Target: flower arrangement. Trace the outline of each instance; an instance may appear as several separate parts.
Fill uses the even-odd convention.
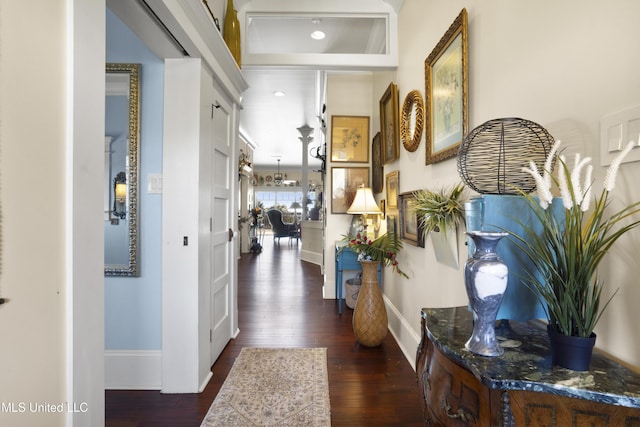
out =
[[[541,232],[524,225],[525,232],[523,236],[512,234],[517,244],[533,262],[538,274],[530,272],[527,283],[544,305],[551,329],[561,334],[569,336],[590,337],[599,319],[617,291],[602,303],[603,282],[597,276],[597,268],[606,253],[620,237],[640,224],[640,220],[630,220],[630,216],[640,212],[640,202],[632,203],[612,214],[605,212],[610,204],[609,196],[614,187],[617,171],[623,159],[633,147],[631,143],[613,160],[605,175],[602,192],[592,199],[593,188],[591,178],[593,168],[588,157],[583,159],[576,155],[572,170],[568,166],[564,156],[559,154],[557,177],[551,174],[560,142],[554,144],[541,173],[533,162],[523,170],[532,175],[536,181],[538,200],[529,194],[522,193],[529,201],[535,215],[541,224]],[[552,213],[553,194],[554,190],[560,193],[564,210],[564,217],[559,218]]]
[[[354,253],[358,254],[358,261],[377,261],[382,262],[384,266],[391,266],[395,272],[408,279],[408,275],[400,269],[397,259],[397,255],[402,248],[402,243],[393,231],[390,231],[374,240],[369,239],[365,233],[357,232],[355,236],[345,236],[343,240],[347,243],[346,247],[349,247]]]

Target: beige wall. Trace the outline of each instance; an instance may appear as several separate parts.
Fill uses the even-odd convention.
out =
[[[103,262],[101,221],[103,148],[101,142],[93,146],[90,141],[102,141],[104,133],[104,46],[104,3],[97,0],[37,0],[33,2],[3,1],[0,5],[0,167],[1,246],[0,296],[10,300],[0,307],[0,366],[4,367],[0,386],[0,426],[19,426],[101,425],[104,421],[103,338]],[[78,45],[76,36],[84,42]]]
[[[360,116],[370,116],[370,138],[375,132],[371,133],[372,126],[375,126],[371,109],[373,104],[372,91],[372,73],[355,73],[349,74],[329,73],[327,83],[327,166],[325,178],[323,198],[326,209],[325,257],[325,275],[324,298],[335,298],[335,263],[333,262],[335,254],[335,242],[340,240],[348,231],[352,216],[345,214],[331,214],[332,182],[332,167],[362,167],[367,165],[360,163],[332,163],[330,159],[331,137],[330,138],[331,117],[335,115]]]
[[[2,2],[0,36],[2,51],[0,138],[2,154],[1,196],[2,200],[2,273],[0,279],[0,295],[11,300],[0,308],[0,333],[3,349],[0,353],[0,365],[5,367],[1,389],[1,402],[19,404],[33,402],[59,402],[64,400],[65,356],[64,312],[65,308],[64,282],[65,278],[64,228],[65,168],[64,144],[65,140],[65,112],[64,57],[64,2],[60,1],[42,2],[37,6],[26,7],[18,2]],[[0,425],[44,425],[44,418],[52,425],[62,425],[64,415],[27,414],[12,414],[0,410]],[[23,55],[28,51],[41,53],[37,55]],[[8,40],[22,40],[20,46]]]
[[[638,48],[640,3],[634,0],[617,0],[609,2],[569,0],[560,2],[553,0],[522,2],[503,0],[464,1],[460,0],[405,0],[399,18],[399,66],[397,72],[374,76],[373,112],[390,79],[398,84],[401,104],[409,90],[420,89],[424,97],[424,61],[463,7],[467,8],[469,19],[469,130],[490,119],[502,117],[521,117],[538,122],[569,147],[568,153],[579,152],[592,156],[596,172],[596,185],[600,189],[604,168],[599,166],[599,120],[605,115],[640,104],[640,52]],[[430,238],[424,249],[406,246],[400,258],[402,267],[410,276],[409,281],[386,272],[384,288],[390,307],[390,324],[408,355],[412,359],[419,332],[419,312],[421,307],[463,305],[467,302],[462,279],[462,265],[467,254],[459,235],[460,268],[453,268],[436,262]],[[596,329],[598,336],[596,346],[640,368],[640,338],[636,325],[640,324],[640,287],[637,282],[640,270],[635,254],[640,241],[640,228],[619,241],[600,269],[601,278],[607,282],[607,292],[619,291]],[[453,184],[459,180],[454,158],[426,167],[424,135],[419,149],[412,154],[402,148],[399,161],[385,167],[385,173],[400,169],[400,192]],[[616,198],[626,202],[640,200],[640,188],[632,183],[640,181],[640,162],[623,164],[614,193]]]

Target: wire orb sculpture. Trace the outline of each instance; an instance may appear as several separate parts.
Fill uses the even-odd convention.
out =
[[[460,176],[469,187],[481,194],[518,194],[522,191],[529,193],[535,190],[536,186],[535,181],[531,175],[521,169],[529,166],[529,161],[533,160],[542,172],[546,158],[554,143],[554,139],[545,128],[534,122],[519,118],[500,118],[488,121],[472,130],[464,139],[459,148],[457,159],[457,167]]]

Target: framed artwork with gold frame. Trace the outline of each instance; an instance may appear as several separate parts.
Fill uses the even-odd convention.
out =
[[[467,10],[463,9],[425,61],[425,107],[427,111],[426,118],[426,165],[431,164],[456,156],[460,144],[468,130],[468,76]]]
[[[386,175],[386,186],[387,208],[392,209],[397,209],[398,205],[399,174],[399,171],[396,170]]]
[[[332,116],[331,121],[331,162],[369,163],[369,116]]]
[[[369,167],[331,167],[331,214],[346,214],[348,209],[352,204],[358,187],[362,186],[369,187]]]
[[[379,102],[380,106],[381,134],[383,151],[383,163],[387,164],[392,162],[399,158],[399,130],[398,117],[399,113],[398,102],[398,92],[396,84],[391,82],[381,98]]]

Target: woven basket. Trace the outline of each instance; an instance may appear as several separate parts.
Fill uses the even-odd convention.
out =
[[[361,277],[356,277],[351,279],[346,280],[345,289],[346,287],[346,293],[345,302],[348,308],[354,309],[356,304],[361,285]]]
[[[535,190],[535,181],[530,174],[522,170],[532,159],[537,165],[539,170],[543,169],[545,160],[555,140],[546,129],[534,122],[519,118],[501,118],[488,121],[472,130],[464,139],[459,148],[457,160],[458,171],[461,177],[469,187],[481,194],[519,194],[520,190],[528,193]]]

